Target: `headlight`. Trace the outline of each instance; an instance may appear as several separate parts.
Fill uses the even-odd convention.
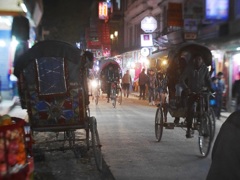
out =
[[[97,80],[92,80],[91,82],[91,86],[94,88],[95,88],[99,85],[98,84]]]

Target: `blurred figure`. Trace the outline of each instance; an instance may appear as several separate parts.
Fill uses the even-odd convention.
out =
[[[240,71],[238,74],[238,80],[235,80],[234,84],[233,82],[232,93],[232,97],[235,98],[236,98],[236,105],[235,110],[240,110]]]
[[[168,90],[167,85],[167,78],[166,73],[160,72],[157,73],[156,82],[156,101],[158,98],[160,103],[164,108],[164,119],[166,123],[167,121],[167,114],[168,110],[167,106],[166,102],[167,103]]]
[[[212,161],[206,180],[239,180],[240,178],[240,145],[239,141],[240,135],[240,120],[239,122],[240,111],[234,111],[236,112],[232,113],[222,125],[218,135],[215,141],[212,151]]]
[[[156,81],[156,77],[155,73],[153,69],[151,69],[149,70],[149,74],[148,79],[149,77],[148,85],[149,105],[155,105],[155,89]]]
[[[109,103],[110,94],[111,88],[111,83],[113,82],[117,84],[119,81],[120,76],[118,71],[114,69],[113,65],[110,65],[108,68],[107,73],[106,71],[106,76],[105,76],[107,79],[107,98],[108,98],[107,102]]]
[[[146,73],[145,75],[145,69],[143,68],[141,73],[139,75],[139,82],[140,92],[139,99],[143,98],[141,99],[145,100],[146,92],[146,87],[148,83],[148,77]]]
[[[202,91],[204,87],[205,88],[209,89],[207,90],[212,90],[211,87],[211,81],[208,68],[205,64],[201,55],[201,54],[196,53],[192,58],[193,62],[193,66],[188,66],[184,71],[180,78],[180,83],[183,84],[184,90],[185,98],[187,98],[187,112],[186,117],[187,125],[186,138],[192,138],[193,136],[192,124],[193,118],[192,108],[194,103],[194,96],[190,94],[194,93],[193,92],[197,93]]]
[[[218,93],[216,95],[216,101],[218,104],[217,103],[216,115],[217,119],[220,119],[221,115],[221,111],[223,104],[223,95],[225,92],[225,84],[223,80],[224,74],[222,72],[218,72],[217,76],[218,82]]]
[[[219,107],[217,106],[219,106],[219,102],[217,102],[217,98],[216,98],[218,95],[219,88],[218,87],[218,79],[216,77],[212,77],[211,80],[211,85],[212,89],[215,93],[215,97],[212,97],[211,95],[210,100],[210,104],[214,111],[215,115],[216,117],[218,112]]]
[[[130,85],[132,85],[132,79],[130,73],[129,75],[129,70],[127,70],[122,79],[123,88],[124,96],[125,98],[127,96],[128,98],[129,94]]]

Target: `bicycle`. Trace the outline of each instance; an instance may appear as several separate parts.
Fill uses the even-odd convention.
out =
[[[205,91],[202,91],[198,93],[191,93],[191,95],[194,101],[193,106],[193,123],[192,128],[193,130],[197,130],[199,132],[198,141],[199,149],[202,156],[205,157],[208,155],[211,147],[211,145],[213,138],[213,127],[211,117],[210,118],[211,109],[209,106],[209,97],[210,93]],[[207,103],[206,101],[207,98]]]
[[[210,149],[213,138],[213,132],[212,117],[210,117],[211,109],[208,104],[205,103],[205,95],[209,96],[209,92],[201,92],[199,93],[192,93],[191,95],[194,101],[193,106],[193,115],[192,130],[196,130],[199,132],[198,141],[199,149],[202,156],[205,157],[209,154]],[[183,123],[176,124],[169,122],[164,121],[164,106],[161,104],[159,104],[155,115],[155,135],[158,142],[161,140],[164,126],[167,129],[174,129],[174,127],[183,127],[181,128],[187,127],[186,121],[182,122]],[[182,113],[181,117],[185,117],[186,113],[186,109],[185,107],[185,112]],[[167,107],[171,109],[171,105]]]
[[[118,102],[121,106],[122,102],[122,89],[118,82],[114,81],[115,82],[111,82],[110,96],[113,107],[116,108],[116,103],[118,100]]]

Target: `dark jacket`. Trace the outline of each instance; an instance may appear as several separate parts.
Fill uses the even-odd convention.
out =
[[[180,82],[183,86],[184,89],[187,88],[194,92],[200,92],[203,88],[204,87],[208,87],[206,88],[211,89],[211,79],[209,73],[209,71],[206,65],[204,64],[202,64],[202,65],[198,70],[193,67],[195,66],[189,65],[187,66],[183,73],[180,77]]]
[[[139,85],[143,85],[148,84],[149,79],[147,75],[148,74],[146,74],[143,72],[142,71],[139,75]]]
[[[237,112],[232,113],[223,124],[215,141],[212,152],[212,162],[207,176],[207,180],[239,180],[240,178],[240,145],[239,141],[240,137],[240,120],[239,122],[240,111],[235,111]]]

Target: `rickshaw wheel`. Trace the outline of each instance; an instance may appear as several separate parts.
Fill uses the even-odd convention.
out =
[[[155,135],[158,143],[159,141],[160,143],[161,137],[162,139],[163,127],[163,110],[161,104],[157,109],[155,117]]]
[[[118,90],[118,102],[121,106],[122,102],[122,89],[120,87]]]
[[[215,134],[216,122],[215,115],[214,111],[212,107],[210,107],[209,111],[209,115],[212,125],[211,123],[212,127],[212,141],[214,138]]]
[[[212,140],[212,123],[210,118],[208,114],[206,113],[200,118],[202,118],[200,126],[198,130],[199,131],[199,135],[198,140],[199,148],[200,152],[203,157],[207,157],[210,151]]]
[[[102,169],[102,164],[103,158],[102,160],[101,146],[98,132],[97,128],[97,124],[96,119],[95,117],[91,117],[90,120],[91,139],[92,143],[92,147],[93,151],[96,164],[99,171],[103,170]]]

